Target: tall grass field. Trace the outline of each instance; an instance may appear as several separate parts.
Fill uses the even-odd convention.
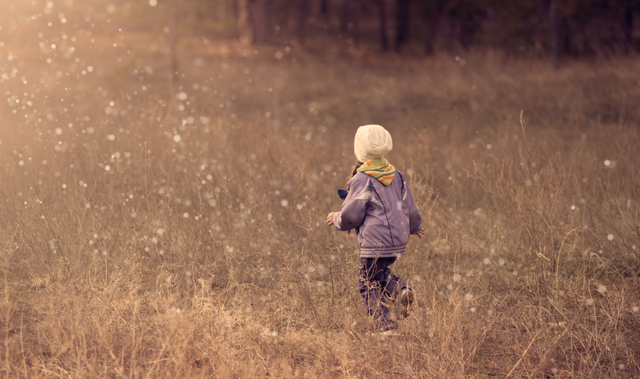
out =
[[[568,62],[556,69],[544,60],[517,60],[489,52],[426,59],[367,53],[311,54],[296,47],[245,47],[226,42],[184,39],[175,51],[140,34],[106,36],[78,34],[49,43],[0,44],[0,359],[0,378],[638,378],[640,374],[640,77],[637,58],[595,59],[588,62]],[[405,255],[393,266],[396,273],[409,281],[416,293],[415,309],[393,337],[374,334],[357,286],[359,259],[354,234],[340,233],[326,226],[326,214],[341,209],[336,189],[345,188],[354,164],[353,137],[358,125],[383,124],[394,137],[394,150],[386,157],[406,175],[423,218],[426,237],[412,240]]]

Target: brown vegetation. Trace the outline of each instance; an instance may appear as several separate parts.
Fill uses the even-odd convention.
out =
[[[326,59],[287,49],[263,48],[235,54],[235,48],[187,41],[179,48],[180,75],[172,82],[168,52],[146,50],[125,40],[96,48],[87,36],[69,58],[59,44],[56,58],[48,65],[24,52],[3,70],[0,139],[0,377],[413,377],[444,378],[483,377],[636,377],[640,372],[639,200],[640,82],[636,62],[630,59],[570,64],[556,71],[545,62],[506,61],[494,55],[407,60],[371,55]],[[353,164],[352,139],[357,125],[383,123],[394,136],[395,150],[387,157],[408,176],[426,225],[427,237],[413,242],[394,268],[416,288],[417,308],[395,337],[381,338],[368,332],[368,319],[356,288],[357,262],[353,236],[334,232],[323,225],[326,213],[341,206],[335,190],[343,187]]]

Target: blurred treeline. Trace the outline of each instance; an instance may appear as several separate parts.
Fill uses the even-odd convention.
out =
[[[68,13],[80,15],[84,24],[116,20],[131,31],[149,31],[177,36],[199,36],[211,39],[224,38],[237,38],[249,44],[295,44],[309,47],[319,46],[318,41],[335,46],[377,47],[385,51],[409,52],[430,55],[443,51],[451,52],[477,48],[499,49],[511,54],[524,54],[553,57],[628,54],[640,50],[640,29],[637,24],[640,17],[640,0],[91,0],[57,0]]]

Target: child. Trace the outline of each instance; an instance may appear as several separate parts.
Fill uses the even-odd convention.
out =
[[[388,131],[379,125],[365,125],[358,128],[354,142],[354,153],[359,162],[348,185],[349,190],[340,212],[330,212],[327,217],[327,225],[334,225],[338,231],[347,231],[355,228],[360,252],[361,265],[359,283],[359,290],[364,299],[369,314],[373,316],[374,328],[382,332],[394,330],[398,327],[397,322],[391,319],[391,313],[382,296],[399,303],[403,318],[408,316],[414,295],[407,283],[392,273],[390,267],[399,256],[403,255],[411,233],[421,238],[425,231],[421,226],[421,216],[415,204],[412,193],[407,185],[403,174],[399,171],[383,157],[392,150],[392,139]]]

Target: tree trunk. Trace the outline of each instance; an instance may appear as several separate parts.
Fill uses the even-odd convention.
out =
[[[340,14],[340,30],[342,33],[346,33],[349,31],[350,15],[350,1],[348,0],[343,0],[341,9]]]
[[[253,43],[253,28],[251,24],[250,17],[250,13],[249,0],[238,0],[238,24],[239,38],[242,43],[247,45]]]
[[[320,11],[322,16],[326,18],[329,14],[329,4],[328,0],[321,0],[320,5]]]
[[[308,18],[309,8],[309,0],[298,0],[299,2],[298,25],[297,30],[298,38],[301,43],[305,40],[305,26],[307,22]]]
[[[403,44],[407,43],[409,38],[410,7],[410,0],[398,0],[396,9],[397,25],[396,42],[395,47],[396,51],[399,51]]]
[[[425,17],[426,25],[425,45],[424,46],[425,53],[427,56],[431,56],[435,55],[435,50],[434,46],[436,35],[438,30],[439,22],[439,15],[432,15],[428,17]]]
[[[253,26],[254,33],[253,34],[253,44],[265,44],[269,42],[270,36],[270,15],[271,17],[270,8],[270,0],[250,0],[250,19]]]
[[[378,0],[379,7],[380,29],[380,37],[381,47],[383,51],[388,51],[389,47],[387,32],[387,18],[386,5],[385,0]]]
[[[445,0],[436,0],[436,1],[425,3],[421,11],[423,21],[426,26],[424,30],[425,34],[424,39],[424,51],[427,56],[433,56],[435,53],[435,48],[434,46],[440,23],[440,18],[443,11]]]
[[[634,10],[632,4],[628,4],[625,8],[623,29],[624,37],[624,42],[623,40],[624,48],[624,54],[627,55],[630,53],[631,49],[633,29],[634,29]]]
[[[239,38],[242,43],[249,44],[264,44],[269,42],[270,32],[270,11],[269,0],[238,0],[238,22]]]
[[[557,0],[551,0],[549,14],[550,18],[551,32],[551,52],[554,66],[557,67],[559,64],[559,59],[560,55],[559,48],[559,34],[558,25],[557,4]]]

